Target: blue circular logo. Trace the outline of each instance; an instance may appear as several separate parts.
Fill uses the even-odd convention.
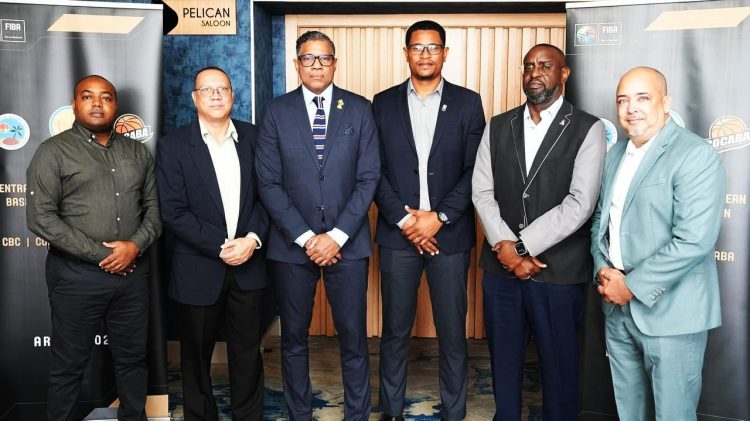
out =
[[[28,141],[30,137],[30,131],[28,123],[21,117],[15,114],[0,114],[0,148],[8,150],[16,150],[22,148]]]

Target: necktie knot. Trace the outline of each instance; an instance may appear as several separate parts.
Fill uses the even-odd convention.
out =
[[[324,97],[320,96],[317,96],[313,98],[313,101],[317,108],[322,109],[324,108],[323,101],[324,101]]]

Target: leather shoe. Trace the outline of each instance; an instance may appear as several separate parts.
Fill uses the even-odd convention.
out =
[[[395,416],[384,413],[381,416],[380,421],[404,421],[404,419],[403,415],[399,415]]]

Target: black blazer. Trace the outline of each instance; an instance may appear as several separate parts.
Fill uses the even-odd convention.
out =
[[[470,250],[475,243],[475,221],[471,198],[471,180],[477,151],[485,125],[485,118],[480,96],[475,92],[445,81],[434,136],[428,161],[428,172],[430,203],[433,210],[445,213],[450,221],[436,235],[440,249],[450,253]],[[403,249],[411,246],[396,224],[406,215],[405,204],[414,209],[419,209],[419,190],[418,159],[411,124],[407,99],[408,80],[376,95],[373,102],[375,117],[380,139],[381,159],[381,177],[375,200],[379,211],[375,240],[381,246],[397,249]]]
[[[267,248],[269,223],[267,212],[258,199],[254,165],[254,157],[257,138],[257,128],[249,123],[233,120],[238,136],[236,146],[241,168],[241,187],[240,208],[236,236],[243,236],[250,232],[256,233],[263,244],[246,263],[235,267],[227,265],[219,258],[220,248],[227,236],[226,222],[218,183],[208,148],[201,136],[198,120],[186,126],[181,127],[159,140],[157,147],[156,176],[159,190],[161,214],[168,237],[167,247],[172,259],[169,296],[178,302],[194,305],[211,305],[218,299],[227,270],[232,270],[241,289],[249,290],[262,288],[267,285],[265,254]]]

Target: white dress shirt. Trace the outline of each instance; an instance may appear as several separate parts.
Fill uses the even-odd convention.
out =
[[[241,175],[240,164],[235,144],[239,140],[236,129],[231,119],[226,133],[220,140],[213,137],[200,118],[199,122],[202,138],[208,148],[219,186],[227,228],[227,240],[234,240],[236,233],[240,208],[241,182]],[[258,244],[257,248],[261,248],[261,241],[255,233],[249,232],[247,236],[255,239]]]
[[[528,103],[524,109],[524,136],[525,152],[526,174],[528,176],[536,155],[552,122],[559,111],[563,103],[563,98],[561,95],[556,101],[551,104],[548,108],[540,112],[541,121],[538,124],[534,123],[529,112]]]
[[[311,131],[313,123],[318,107],[313,101],[314,97],[321,96],[324,98],[323,104],[326,117],[326,138],[329,138],[327,130],[331,108],[333,84],[329,84],[329,86],[319,95],[312,92],[303,85],[301,87],[310,123]],[[349,237],[346,233],[337,228],[334,228],[326,233],[341,247],[345,244]],[[295,243],[304,248],[307,241],[315,235],[312,230],[308,230],[296,239]]]
[[[624,269],[621,246],[620,235],[623,208],[633,178],[649,148],[653,142],[653,138],[639,148],[634,145],[632,141],[628,141],[628,143],[625,154],[622,159],[614,183],[610,210],[608,227],[609,231],[609,253],[610,259],[614,267],[621,270]]]

